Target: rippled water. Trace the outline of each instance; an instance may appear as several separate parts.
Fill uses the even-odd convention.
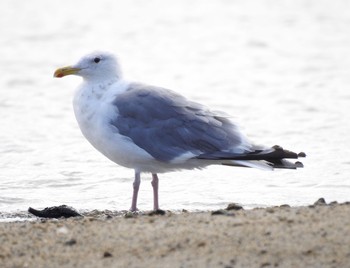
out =
[[[55,68],[74,63],[82,55],[92,50],[106,49],[119,54],[126,78],[173,89],[190,98],[233,115],[252,139],[258,143],[271,145],[279,144],[289,149],[306,152],[305,168],[297,171],[279,171],[272,172],[216,166],[202,171],[187,171],[160,175],[160,199],[162,207],[168,209],[212,209],[222,207],[228,202],[237,202],[249,207],[288,203],[292,205],[307,204],[322,196],[328,201],[335,200],[342,201],[349,200],[350,192],[349,122],[350,84],[350,2],[346,0],[280,1],[184,1],[139,0],[127,1],[21,1],[3,0],[0,5],[1,60],[0,93],[0,211],[26,210],[28,206],[43,207],[65,203],[80,209],[125,209],[130,207],[133,172],[112,163],[94,150],[82,136],[75,121],[71,101],[74,89],[80,82],[79,78],[52,79]],[[152,193],[149,176],[145,174],[140,189],[139,209],[152,208]]]

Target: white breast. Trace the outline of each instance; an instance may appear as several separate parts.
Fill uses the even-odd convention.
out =
[[[99,85],[89,85],[83,84],[76,93],[74,99],[73,104],[75,115],[81,130],[86,139],[99,151],[111,160],[116,163],[123,166],[141,171],[145,165],[152,165],[155,161],[153,157],[145,151],[133,143],[131,139],[119,134],[118,130],[109,122],[118,115],[118,110],[112,103],[115,97],[127,89],[128,83],[124,82],[117,82],[111,85],[108,85],[107,90]]]

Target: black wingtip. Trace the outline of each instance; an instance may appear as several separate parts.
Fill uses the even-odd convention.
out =
[[[300,152],[299,154],[298,152],[298,157],[306,157],[306,154],[304,152]]]
[[[295,167],[298,168],[303,168],[304,166],[302,162],[298,161],[296,162],[295,163]]]
[[[284,150],[283,147],[279,146],[280,145],[275,145],[271,147],[276,150],[280,150],[283,151]]]

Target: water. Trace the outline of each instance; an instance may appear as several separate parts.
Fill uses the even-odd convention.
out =
[[[160,1],[47,1],[41,0],[21,1],[2,0],[0,12],[1,54],[0,99],[0,212],[24,211],[30,206],[38,208],[66,203],[79,209],[126,209],[130,207],[133,171],[115,165],[94,150],[81,135],[74,117],[71,102],[74,90],[81,80],[76,77],[52,79],[55,68],[71,64],[88,51],[106,49],[119,54],[126,78],[173,89],[190,98],[233,115],[251,139],[258,143],[270,145],[279,144],[289,149],[306,152],[308,156],[304,161],[305,168],[297,171],[280,171],[271,172],[217,166],[201,171],[187,171],[160,175],[160,203],[164,209],[209,209],[222,208],[229,202],[238,202],[249,208],[253,207],[283,204],[298,205],[310,204],[320,197],[341,202],[349,200],[350,192],[349,122],[350,84],[350,17],[348,1],[286,1],[243,1]],[[150,175],[145,174],[142,181],[139,200],[139,209],[152,209],[152,197]]]

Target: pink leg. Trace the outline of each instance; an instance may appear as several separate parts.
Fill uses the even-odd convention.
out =
[[[133,189],[132,204],[130,210],[130,211],[134,212],[138,210],[137,207],[137,200],[138,194],[140,183],[140,172],[136,172],[135,170],[135,178],[133,184]]]
[[[153,189],[154,205],[154,209],[155,211],[159,210],[158,193],[159,180],[157,174],[152,174],[152,182],[151,182]]]

